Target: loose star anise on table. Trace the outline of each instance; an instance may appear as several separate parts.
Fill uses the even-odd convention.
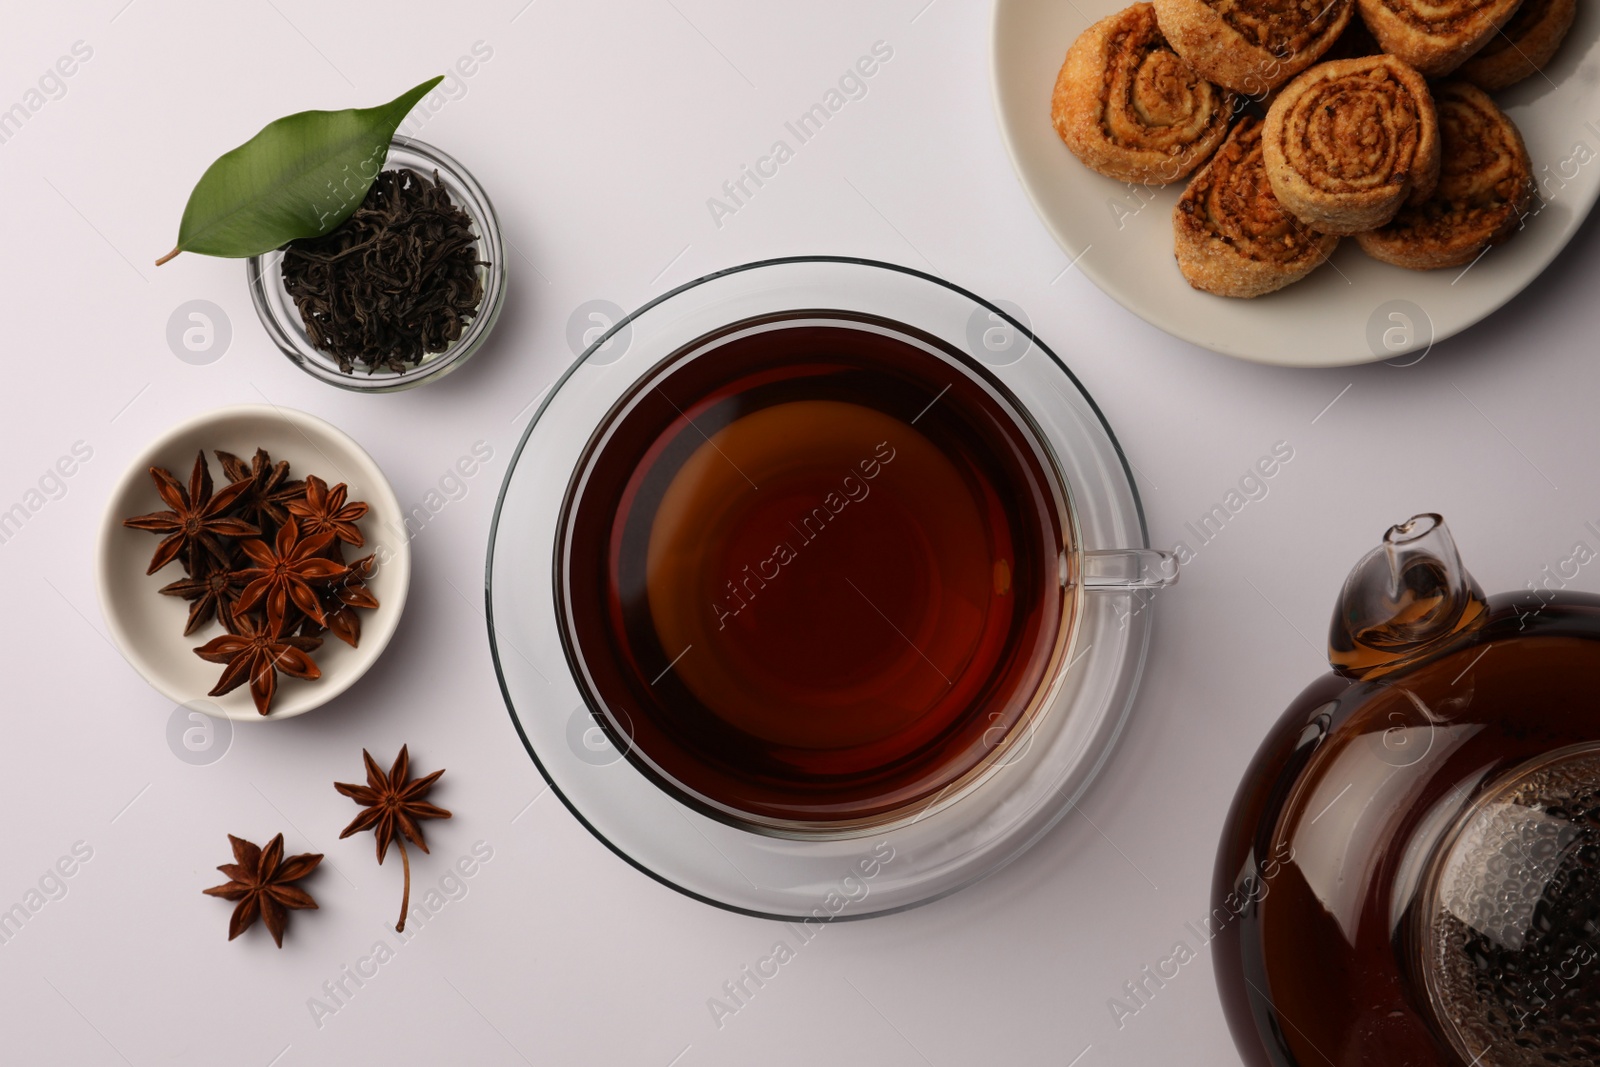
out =
[[[259,915],[280,950],[287,922],[287,910],[318,909],[317,903],[305,890],[291,884],[309,875],[323,860],[322,854],[302,854],[284,858],[283,836],[280,832],[264,849],[239,837],[228,835],[235,861],[216,868],[231,879],[227,883],[202,890],[204,894],[237,902],[229,923],[229,941],[235,939],[252,925]]]
[[[322,673],[307,653],[320,647],[322,640],[316,637],[290,636],[283,633],[284,617],[269,607],[264,622],[254,614],[235,614],[234,619],[238,632],[219,636],[193,651],[203,660],[227,665],[220,679],[208,695],[221,696],[247,683],[258,714],[267,715],[276,692],[278,672],[306,680],[316,680]]]
[[[229,565],[229,556],[219,538],[258,537],[260,528],[226,514],[248,487],[248,483],[236,481],[215,494],[208,465],[203,452],[198,452],[187,490],[166,468],[152,466],[149,471],[156,484],[158,494],[170,510],[124,519],[123,526],[167,535],[158,546],[146,573],[152,574],[183,554],[185,567],[192,574],[203,565],[202,553],[208,554],[217,564]]]
[[[409,780],[409,758],[407,746],[403,745],[387,776],[363,748],[367,785],[335,783],[335,790],[365,807],[340,834],[341,839],[369,829],[374,832],[378,863],[382,864],[391,841],[399,847],[404,871],[404,884],[400,916],[395,928],[398,933],[403,931],[409,906],[410,868],[404,840],[409,840],[426,854],[428,850],[419,820],[451,818],[453,814],[422,799],[443,773],[442,769],[415,780]]]

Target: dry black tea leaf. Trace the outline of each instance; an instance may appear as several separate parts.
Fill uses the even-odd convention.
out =
[[[477,243],[470,216],[454,204],[435,171],[433,182],[409,168],[380,172],[360,206],[343,224],[323,236],[292,242],[286,247],[281,266],[285,287],[295,302],[312,344],[336,358],[345,374],[360,366],[370,374],[380,370],[399,372],[457,341],[484,297]]]

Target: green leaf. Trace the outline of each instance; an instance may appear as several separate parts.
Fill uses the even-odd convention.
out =
[[[443,80],[441,75],[422,83],[388,103],[371,108],[336,111],[305,111],[273,121],[247,142],[218,158],[205,172],[191,194],[183,214],[176,248],[156,262],[158,266],[183,251],[228,258],[241,258],[262,254],[295,239],[323,235],[349,217],[361,202],[382,167],[395,130],[417,102]]]

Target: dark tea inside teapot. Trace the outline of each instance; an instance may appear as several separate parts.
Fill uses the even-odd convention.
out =
[[[1329,656],[1333,671],[1310,685],[1285,713],[1255,756],[1229,813],[1213,880],[1214,914],[1229,916],[1213,945],[1220,993],[1239,1052],[1251,1066],[1544,1067],[1600,1063],[1600,596],[1566,593],[1485,595],[1464,568],[1441,517],[1423,514],[1391,529],[1349,576],[1333,618]]]

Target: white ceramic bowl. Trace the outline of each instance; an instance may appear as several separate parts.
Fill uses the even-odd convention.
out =
[[[323,676],[311,682],[282,676],[267,721],[297,716],[325,704],[348,689],[380,655],[393,634],[405,604],[410,578],[410,552],[398,499],[375,461],[351,438],[321,419],[295,410],[265,405],[244,405],[213,410],[174,427],[135,456],[109,498],[102,520],[97,552],[97,581],[102,608],[114,641],[126,659],[157,690],[175,702],[212,715],[243,721],[261,721],[246,685],[220,697],[207,696],[223,668],[198,658],[193,650],[224,631],[215,622],[187,637],[182,634],[190,602],[157,592],[163,586],[184,576],[177,562],[149,576],[144,573],[161,538],[145,531],[123,527],[122,519],[165,509],[149,473],[150,466],[165,467],[186,486],[197,451],[204,449],[217,487],[227,484],[213,451],[229,451],[248,461],[258,447],[266,449],[273,461],[288,460],[293,478],[314,474],[331,484],[347,483],[351,500],[367,501],[370,511],[359,524],[367,542],[361,553],[375,552],[379,566],[368,584],[381,606],[363,613],[360,647],[352,648],[328,633],[313,656]]]

